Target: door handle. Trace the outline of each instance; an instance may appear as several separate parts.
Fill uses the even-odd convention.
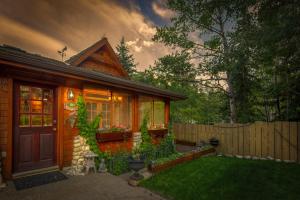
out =
[[[57,129],[55,127],[51,130],[56,131]]]

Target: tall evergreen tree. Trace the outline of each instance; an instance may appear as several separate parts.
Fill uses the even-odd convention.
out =
[[[129,76],[132,76],[136,71],[136,64],[133,55],[131,54],[130,53],[128,46],[126,45],[124,37],[123,36],[120,42],[118,46],[117,44],[116,50],[117,48],[117,54],[120,61],[126,71],[128,72]]]

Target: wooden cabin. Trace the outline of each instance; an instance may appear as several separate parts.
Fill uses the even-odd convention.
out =
[[[148,129],[158,137],[164,134],[169,122],[170,101],[184,99],[183,95],[130,80],[127,73],[122,66],[107,39],[102,39],[65,62],[63,62],[29,53],[17,48],[4,45],[0,47],[0,150],[3,160],[3,173],[6,179],[11,179],[17,174],[54,167],[61,169],[71,165],[73,146],[73,139],[78,133],[76,126],[76,102],[79,95],[83,95],[88,110],[88,120],[92,120],[96,115],[101,114],[99,129],[109,132],[113,128],[124,131],[126,135],[126,142],[121,135],[111,133],[110,137],[100,138],[99,145],[100,150],[111,150],[125,144],[127,149],[132,148],[132,136],[139,131],[143,117],[148,113],[149,117]]]

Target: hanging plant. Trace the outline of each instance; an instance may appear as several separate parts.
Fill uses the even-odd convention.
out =
[[[79,130],[79,135],[86,139],[86,141],[90,148],[90,150],[101,157],[105,156],[104,155],[104,153],[100,151],[98,146],[97,143],[96,134],[99,127],[100,117],[101,119],[100,115],[96,116],[92,122],[88,122],[87,117],[87,111],[83,96],[81,95],[79,95],[77,103],[78,108],[77,115],[77,127]]]

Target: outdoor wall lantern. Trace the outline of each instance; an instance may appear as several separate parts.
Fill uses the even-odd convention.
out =
[[[70,100],[74,100],[75,94],[74,96],[74,91],[70,88],[68,88],[67,95],[67,99]]]

